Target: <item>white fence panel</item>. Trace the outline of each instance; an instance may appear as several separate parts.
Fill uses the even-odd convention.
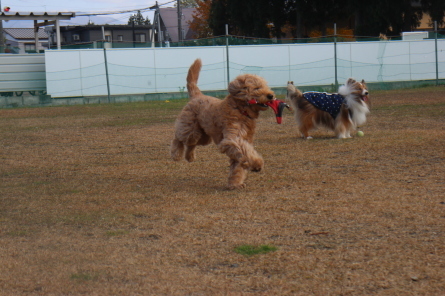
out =
[[[442,41],[440,42],[438,42],[437,46],[438,58],[438,62],[439,60],[438,66],[439,78],[444,78],[445,76],[445,41],[440,40]]]
[[[227,89],[226,62],[225,47],[186,47],[184,48],[176,48],[150,49],[155,52],[156,74],[157,79],[156,84],[158,92],[175,92],[182,91],[186,86],[186,77],[189,68],[196,58],[201,58],[203,65],[199,80],[199,86],[201,90],[214,90]]]
[[[384,70],[382,67],[382,56],[386,49],[386,42],[368,42],[364,43],[351,43],[351,59],[350,57],[351,64],[351,77],[359,80],[363,79],[368,82],[374,81],[378,81],[380,79],[377,77],[382,77]],[[347,78],[348,77],[343,77],[343,80]]]
[[[271,87],[284,87],[290,79],[298,86],[325,85],[335,84],[335,64],[337,60],[337,73],[338,83],[342,83],[348,78],[364,79],[368,82],[386,82],[436,79],[435,48],[434,39],[422,41],[397,41],[351,42],[337,43],[337,59],[335,60],[334,43],[245,46],[229,46],[229,68],[231,81],[239,74],[248,73],[257,74],[265,78]],[[126,49],[106,49],[110,95],[173,92],[185,91],[187,70],[195,58],[202,58],[203,67],[198,84],[202,90],[227,90],[227,55],[225,46],[214,47],[197,47]],[[47,92],[53,97],[108,95],[103,49],[95,50],[53,50],[45,52]],[[438,40],[439,78],[445,78],[445,40]]]
[[[342,43],[337,43],[337,75],[338,83],[343,84],[348,78],[352,77],[358,79],[364,79],[361,77],[355,77],[353,73],[353,69],[355,69],[354,64],[357,63],[352,60],[352,52],[353,44],[349,43],[344,44]]]
[[[65,50],[67,51],[51,51],[51,54],[45,53],[46,80],[47,86],[47,93],[54,97],[59,97],[82,96],[81,62],[80,61],[80,51]]]
[[[382,51],[378,53],[378,58],[381,64],[382,70],[377,80],[383,82],[386,81],[407,81],[411,80],[411,70],[410,57],[409,46],[410,42],[402,41],[398,41],[396,42],[384,42],[381,46]]]
[[[107,86],[105,64],[104,58],[104,54],[103,50],[98,49],[96,50],[79,51],[80,70],[82,89],[82,96],[91,96],[105,94],[107,93]]]
[[[424,41],[416,41],[410,42],[410,53],[411,75],[411,79],[413,80],[436,79],[435,47],[434,40],[426,40]]]
[[[157,92],[156,83],[156,72],[154,52],[152,50],[144,49],[137,49],[132,48],[128,49],[107,49],[106,51],[110,88],[111,94],[119,95],[123,94],[142,93],[152,93]]]
[[[270,46],[270,45],[263,46],[259,45],[253,46],[242,46],[230,47],[229,51],[230,69],[230,79],[232,80],[239,75],[249,73],[258,75],[266,79],[269,85],[269,86],[284,85],[287,83],[289,70],[289,46],[285,45]]]
[[[289,80],[294,81],[295,84],[299,86],[306,85],[323,85],[330,84],[334,82],[335,73],[334,68],[335,64],[334,59],[334,45],[331,43],[322,43],[318,44],[303,44],[289,45],[289,57],[290,71],[289,76],[287,79],[283,77],[281,81],[283,81],[280,86],[284,85]]]

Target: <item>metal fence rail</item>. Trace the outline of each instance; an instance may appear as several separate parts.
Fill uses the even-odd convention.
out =
[[[43,54],[2,54],[0,57],[0,95],[4,96],[21,95],[23,92],[42,93],[46,91],[45,55]]]

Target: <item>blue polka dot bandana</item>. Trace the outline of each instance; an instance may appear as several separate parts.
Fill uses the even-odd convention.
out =
[[[305,92],[303,95],[309,102],[317,108],[323,111],[327,112],[335,119],[340,111],[341,106],[344,101],[344,97],[338,94],[334,94],[318,92]]]

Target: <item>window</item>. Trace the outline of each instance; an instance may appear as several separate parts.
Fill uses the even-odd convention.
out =
[[[122,43],[123,39],[123,35],[118,35],[117,37],[117,41],[121,41]]]
[[[135,35],[135,41],[140,42],[146,42],[146,34],[144,33],[138,33],[136,34]]]
[[[105,35],[105,41],[107,42],[111,42],[112,38],[111,40],[111,35]]]
[[[74,41],[80,41],[80,37],[79,34],[73,34],[72,36]]]
[[[36,48],[35,49],[35,44],[25,44],[25,52],[35,52]]]

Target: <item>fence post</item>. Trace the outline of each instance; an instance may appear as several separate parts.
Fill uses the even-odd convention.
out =
[[[109,104],[110,102],[110,92],[109,77],[108,72],[107,57],[105,45],[103,49],[104,51],[104,59],[105,67],[105,71],[107,86],[108,102]]]
[[[230,82],[229,64],[229,48],[228,31],[228,24],[225,25],[226,39],[226,54],[227,72],[227,84],[231,83]]]
[[[338,88],[338,84],[337,67],[337,30],[336,23],[334,23],[334,54],[335,72],[335,92]]]
[[[436,86],[439,85],[439,79],[438,62],[438,55],[437,40],[438,34],[437,25],[437,21],[434,22],[435,30],[435,50],[436,68]]]

